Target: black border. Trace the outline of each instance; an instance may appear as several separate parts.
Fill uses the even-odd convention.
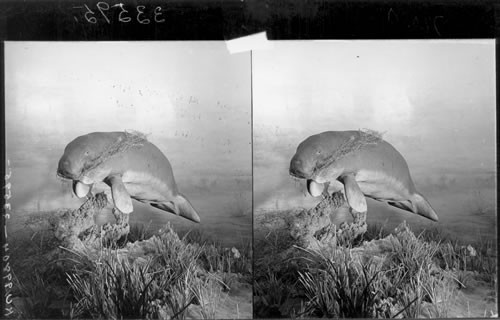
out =
[[[139,24],[135,21],[125,24],[115,19],[109,24],[101,19],[94,25],[74,18],[79,11],[73,7],[85,4],[94,9],[98,1],[28,0],[0,0],[0,106],[2,113],[0,120],[2,125],[0,171],[5,177],[5,132],[4,41],[105,41],[128,40],[227,40],[265,31],[270,40],[331,39],[463,39],[496,38],[500,33],[500,5],[495,1],[452,0],[424,1],[393,1],[345,0],[341,1],[297,0],[156,0],[110,0],[105,2],[112,4],[122,2],[127,6],[146,5],[150,11],[157,6],[161,6],[166,18],[164,23]],[[0,253],[4,258],[4,217],[0,221]],[[4,309],[4,287],[2,282],[0,291],[2,316]],[[497,40],[496,47],[496,72],[499,72],[499,44]],[[497,80],[497,106],[500,104],[499,85]],[[6,200],[2,197],[2,211]],[[500,132],[497,126],[497,140]],[[497,233],[499,228],[499,222],[497,218]],[[497,147],[497,160],[500,153]],[[497,174],[497,187],[500,181]],[[497,124],[499,119],[497,108]]]
[[[2,132],[0,143],[1,143],[0,158],[0,169],[2,180],[2,186],[3,188],[6,182],[4,178],[6,174],[6,161],[5,138],[5,99],[4,72],[5,68],[4,51],[4,42],[0,42],[0,104],[2,115],[0,118],[0,124]],[[6,212],[5,203],[6,205],[6,199],[2,195],[0,203],[2,207],[2,215],[0,218],[0,268],[2,277],[0,283],[0,317],[4,317],[5,307],[5,297],[4,276],[6,273],[4,272],[5,262],[4,264],[5,250],[4,245],[6,240],[5,229],[6,222],[4,216]],[[5,195],[4,187],[1,194]]]
[[[252,230],[252,237],[251,241],[252,245],[251,255],[252,263],[251,262],[252,268],[252,318],[255,318],[255,312],[254,308],[255,302],[255,284],[254,280],[253,273],[255,269],[255,254],[254,250],[255,246],[254,237],[255,224],[254,217],[254,208],[255,210],[254,201],[254,168],[253,164],[254,152],[253,147],[254,143],[253,136],[254,138],[253,131],[253,71],[253,53],[254,52],[250,51],[250,93],[251,107],[250,118],[251,146],[251,181],[251,185],[252,193],[251,197],[252,205],[251,204],[252,212],[252,224],[251,222]]]
[[[118,8],[107,11],[113,16],[109,24],[96,12],[97,23],[87,23],[83,18],[83,10],[73,8],[84,5],[96,11],[96,0],[40,0],[2,0],[0,4],[0,40],[35,40],[39,41],[90,40],[227,40],[267,30],[269,39],[428,39],[451,38],[493,38],[495,34],[495,6],[493,1],[414,1],[367,1],[349,0],[339,1],[297,0],[105,0],[111,5],[123,2],[131,16],[134,6],[144,5],[146,13],[150,15],[156,6],[161,6],[165,22],[142,25],[133,20],[129,23],[118,22]]]

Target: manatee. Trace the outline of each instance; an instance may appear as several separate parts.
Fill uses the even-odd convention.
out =
[[[198,214],[186,197],[179,192],[174,177],[171,165],[165,155],[153,144],[146,140],[145,136],[139,133],[121,132],[93,132],[76,138],[67,145],[58,164],[57,175],[63,178],[73,180],[73,193],[80,198],[85,197],[91,190],[93,185],[98,182],[103,182],[111,188],[111,193],[114,206],[123,213],[130,213],[134,210],[131,198],[154,207],[180,216],[196,222],[201,222]]]
[[[392,145],[382,139],[380,135],[373,131],[327,131],[309,137],[298,145],[297,150],[290,163],[289,173],[294,177],[307,180],[307,189],[310,195],[316,197],[328,191],[329,186],[336,191],[343,191],[350,207],[359,213],[367,211],[366,197],[385,202],[392,206],[420,215],[434,221],[438,221],[438,216],[424,196],[417,191],[411,176],[406,160]]]

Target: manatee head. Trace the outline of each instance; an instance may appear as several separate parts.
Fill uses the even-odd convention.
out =
[[[57,175],[63,178],[71,179],[76,181],[80,181],[85,184],[90,184],[102,180],[109,172],[104,166],[100,165],[104,155],[111,144],[119,138],[119,135],[110,133],[101,133],[97,132],[77,137],[67,145],[59,162],[57,171]]]
[[[297,150],[290,163],[289,174],[295,177],[305,179],[314,179],[315,181],[320,172],[326,169],[321,167],[327,162],[338,147],[340,143],[339,137],[333,132],[325,132],[310,136],[298,145]],[[332,176],[332,168],[327,168]]]

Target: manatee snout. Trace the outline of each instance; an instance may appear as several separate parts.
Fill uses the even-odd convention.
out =
[[[72,162],[68,157],[64,156],[59,160],[57,172],[58,177],[59,176],[65,178],[72,179],[76,178],[79,174],[80,173],[76,171]]]
[[[295,154],[292,158],[290,164],[289,170],[289,174],[295,177],[300,178],[309,178],[312,173],[312,170],[307,169],[307,162],[302,159],[302,157],[297,154]]]
[[[69,160],[64,158],[61,158],[58,164],[57,174],[60,176],[66,176],[70,171],[71,165]]]

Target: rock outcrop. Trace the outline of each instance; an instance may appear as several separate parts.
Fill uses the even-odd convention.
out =
[[[330,217],[341,207],[347,203],[342,192],[337,192],[325,197],[315,208],[307,210],[301,210],[295,211],[286,218],[291,237],[295,240],[298,246],[308,249],[316,249],[324,247],[333,247],[353,240],[362,235],[367,231],[366,216],[366,212],[356,212],[351,209],[350,211],[354,219],[352,223],[343,222],[339,227],[332,223]]]
[[[130,227],[128,223],[129,215],[122,213],[117,209],[113,207],[113,213],[116,220],[116,224],[107,223],[100,227],[95,224],[94,217],[105,208],[108,203],[108,198],[104,192],[89,197],[77,210],[67,210],[61,217],[57,218],[52,222],[54,230],[55,237],[62,242],[62,246],[69,249],[74,249],[93,248],[104,242],[111,241],[115,241],[128,234]]]

